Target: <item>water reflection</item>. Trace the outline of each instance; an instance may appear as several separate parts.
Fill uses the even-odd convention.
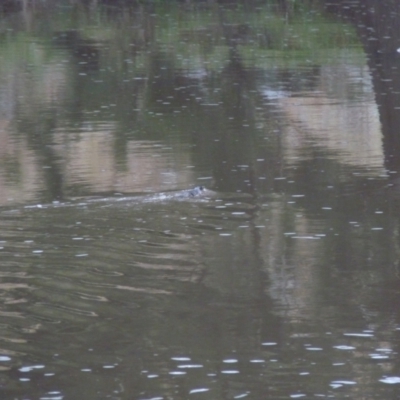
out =
[[[47,2],[21,3],[21,9],[3,10],[0,79],[0,316],[0,366],[6,398],[117,398],[306,398],[313,397],[396,398],[399,283],[398,206],[396,111],[396,60],[379,54],[392,48],[375,25],[380,18],[367,19],[370,9],[353,1],[350,6],[266,2],[262,4],[114,4]],[[175,201],[172,192],[202,184],[214,190],[213,197]],[[387,12],[377,6],[376,11],[389,26]]]
[[[326,157],[336,159],[340,162],[352,165],[372,176],[381,176],[385,175],[381,130],[378,112],[371,86],[370,76],[365,69],[348,71],[344,68],[331,66],[326,68],[322,68],[319,75],[320,83],[313,91],[297,92],[292,92],[291,96],[283,96],[279,101],[278,105],[282,108],[290,123],[287,130],[286,147],[288,154],[284,155],[288,161],[297,164],[298,160],[313,156],[312,147],[322,147]],[[340,76],[342,88],[337,84],[332,91],[325,83],[336,76]],[[353,81],[357,82],[356,90],[352,92]]]

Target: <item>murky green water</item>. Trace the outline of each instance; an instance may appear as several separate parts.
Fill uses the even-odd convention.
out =
[[[400,325],[399,170],[400,60],[394,27],[400,6],[351,2],[325,5],[314,2],[248,2],[222,5],[212,2],[152,2],[137,4],[55,1],[18,2],[3,4],[0,26],[0,395],[1,399],[262,399],[319,398],[396,399],[399,394],[400,373],[398,360]],[[213,191],[206,196],[181,198],[180,191],[201,185]]]

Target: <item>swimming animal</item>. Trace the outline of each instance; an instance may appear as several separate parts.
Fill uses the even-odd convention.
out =
[[[124,195],[120,197],[83,197],[71,199],[70,201],[62,202],[57,201],[50,204],[44,204],[28,205],[23,208],[27,209],[36,208],[62,207],[85,206],[98,203],[109,203],[105,206],[111,206],[117,202],[123,202],[136,204],[145,203],[154,203],[168,201],[180,201],[202,199],[209,199],[217,194],[213,191],[208,189],[203,186],[197,186],[192,189],[188,189],[177,191],[164,192],[144,195],[138,195],[130,196]]]
[[[201,198],[205,198],[212,197],[216,193],[208,189],[203,186],[198,186],[191,189],[177,191],[165,192],[144,196],[142,199],[143,202],[150,202],[154,201],[154,202],[162,200],[187,200]],[[137,199],[141,199],[138,196]]]
[[[185,190],[176,193],[178,197],[180,196],[183,198],[187,197],[191,198],[194,197],[198,197],[205,194],[205,192],[207,192],[206,188],[203,186],[198,186],[194,188],[193,189]]]

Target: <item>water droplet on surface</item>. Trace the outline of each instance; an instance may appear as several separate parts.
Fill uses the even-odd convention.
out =
[[[323,349],[324,348],[316,347],[306,347],[306,350],[313,351],[322,351]]]
[[[184,365],[179,365],[178,368],[183,368],[181,369],[186,368],[188,369],[193,368],[203,368],[203,365],[199,364],[182,364]]]
[[[188,357],[172,357],[171,360],[178,361],[189,361],[192,360]]]
[[[337,345],[339,346],[334,346],[332,347],[340,350],[353,350],[356,348],[352,346],[342,345]]]
[[[399,384],[400,382],[400,377],[392,376],[394,377],[386,377],[382,379],[378,380],[381,382],[387,384]]]
[[[199,389],[194,389],[190,390],[189,394],[199,393],[206,392],[210,390],[209,388],[197,388]]]
[[[332,385],[341,385],[339,386],[346,385],[353,385],[358,384],[354,381],[340,380],[336,381],[332,381],[331,384]]]
[[[368,333],[344,333],[344,336],[355,337],[372,337],[375,335]]]

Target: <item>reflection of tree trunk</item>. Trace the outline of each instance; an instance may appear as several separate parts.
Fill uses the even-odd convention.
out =
[[[49,197],[51,201],[58,200],[62,200],[64,196],[63,193],[63,175],[58,162],[58,158],[55,154],[53,150],[47,146],[43,146],[41,152],[43,163],[45,166],[45,173],[44,175],[46,183],[46,187],[49,191]]]
[[[370,61],[370,65],[374,64],[371,69],[373,78],[374,86],[382,128],[385,159],[385,165],[388,170],[393,171],[400,171],[400,74],[400,58],[382,55],[377,55],[374,59]],[[382,59],[380,69],[376,66]]]
[[[43,178],[45,182],[43,186],[46,190],[46,194],[43,193],[42,200],[46,202],[63,199],[63,182],[64,180],[59,158],[52,147],[49,143],[53,142],[52,137],[57,120],[56,116],[53,115],[48,118],[44,117],[41,124],[33,123],[33,126],[37,126],[36,130],[33,131],[28,127],[31,126],[31,121],[26,121],[27,127],[23,129],[27,132],[28,143],[37,155],[37,158],[43,171]]]
[[[368,64],[372,77],[376,101],[378,107],[382,128],[385,159],[385,165],[388,170],[400,171],[400,54],[396,51],[400,46],[400,26],[398,22],[398,16],[400,12],[400,2],[396,0],[388,0],[383,2],[379,0],[363,0],[359,2],[350,2],[343,0],[334,7],[328,7],[328,10],[340,16],[354,25],[360,38],[367,56]],[[344,8],[345,3],[348,7]]]
[[[253,107],[251,107],[251,97],[250,92],[253,86],[252,81],[254,76],[247,71],[243,62],[239,49],[237,45],[242,38],[243,27],[235,25],[229,25],[224,22],[224,14],[220,10],[220,26],[229,48],[229,60],[224,69],[221,75],[223,98],[223,104],[227,114],[232,114],[232,109],[236,113],[228,117],[232,122],[230,130],[223,129],[225,134],[221,141],[217,152],[218,158],[224,160],[224,164],[219,171],[214,171],[215,177],[219,184],[219,189],[224,190],[224,184],[228,188],[233,186],[229,183],[231,181],[232,171],[235,171],[240,164],[249,166],[243,171],[245,175],[243,178],[244,187],[239,188],[246,192],[254,193],[253,178],[255,174],[253,162],[254,158],[254,139],[253,135],[243,135],[244,126],[254,123]],[[237,176],[233,179],[237,182]]]
[[[44,171],[45,186],[47,190],[47,197],[50,201],[59,200],[63,200],[64,196],[64,175],[62,169],[62,164],[60,164],[60,160],[53,147],[49,143],[53,143],[52,139],[57,125],[57,112],[55,111],[50,113],[45,125],[42,135],[48,136],[43,141],[41,137],[36,146],[36,150],[43,165]]]

